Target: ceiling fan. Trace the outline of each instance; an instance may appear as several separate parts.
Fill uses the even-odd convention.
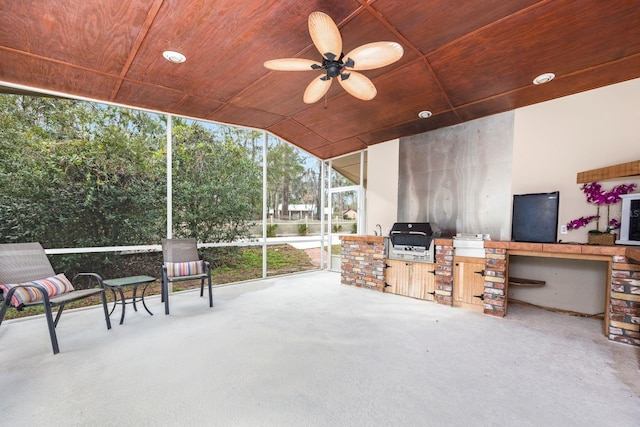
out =
[[[312,12],[308,19],[309,32],[315,46],[323,57],[321,63],[312,60],[300,58],[285,58],[266,61],[264,65],[267,69],[284,71],[322,70],[322,74],[312,80],[304,92],[303,101],[308,104],[314,103],[321,99],[329,89],[333,78],[339,77],[338,81],[349,94],[361,100],[372,100],[378,92],[370,79],[357,71],[375,69],[397,62],[403,55],[403,48],[399,43],[385,41],[369,43],[356,48],[345,55],[342,51],[342,39],[338,27],[329,16],[321,12]]]

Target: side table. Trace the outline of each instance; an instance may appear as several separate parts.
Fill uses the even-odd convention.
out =
[[[156,278],[149,276],[131,276],[122,278],[103,280],[104,285],[112,291],[114,298],[114,304],[109,315],[112,314],[118,304],[122,305],[122,312],[120,322],[120,324],[123,324],[125,313],[126,304],[132,303],[135,311],[137,311],[136,303],[141,301],[145,309],[150,315],[153,315],[146,305],[144,297],[148,285],[156,280]],[[126,301],[124,295],[123,288],[127,286],[133,286],[133,297],[128,301]],[[144,283],[144,286],[141,294],[138,298],[137,293],[138,286]],[[119,296],[119,301],[115,291],[118,290]]]

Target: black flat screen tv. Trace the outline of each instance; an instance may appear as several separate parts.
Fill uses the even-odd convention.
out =
[[[558,215],[559,205],[559,192],[513,195],[513,202],[512,225],[512,240],[522,242],[553,243],[557,242]]]

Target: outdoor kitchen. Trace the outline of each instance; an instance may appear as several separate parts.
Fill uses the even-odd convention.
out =
[[[410,297],[463,309],[474,309],[493,316],[502,317],[508,315],[508,298],[509,288],[533,284],[541,285],[534,279],[510,278],[508,271],[510,257],[529,257],[568,260],[598,261],[607,265],[606,288],[606,305],[603,315],[603,334],[611,340],[640,347],[637,326],[640,316],[638,295],[633,294],[631,278],[640,271],[640,252],[638,248],[619,246],[599,246],[572,244],[550,244],[504,241],[493,241],[484,235],[462,235],[444,238],[434,236],[430,223],[395,223],[389,237],[381,236],[341,235],[342,257],[341,280],[342,284]]]
[[[472,310],[496,317],[518,316],[515,303],[577,316],[590,316],[601,320],[603,335],[616,342],[640,346],[640,298],[637,293],[640,274],[640,248],[627,245],[598,245],[579,243],[587,239],[562,230],[561,224],[582,213],[582,205],[577,213],[561,212],[559,193],[566,206],[571,203],[576,183],[589,182],[600,178],[584,179],[580,161],[571,165],[572,184],[566,184],[567,164],[554,170],[540,182],[530,179],[540,173],[533,169],[527,178],[520,179],[523,170],[528,170],[528,157],[546,157],[537,151],[527,152],[527,159],[514,151],[520,139],[513,113],[503,113],[475,121],[402,139],[397,143],[398,182],[378,181],[373,189],[378,190],[369,199],[375,201],[368,218],[367,231],[373,234],[373,224],[380,223],[385,232],[375,236],[342,236],[342,283],[448,306],[457,309]],[[427,220],[431,231],[430,244],[402,243],[398,240],[415,238],[397,229],[398,224],[412,224],[412,229],[419,230]],[[537,209],[525,208],[524,221],[512,221],[515,196],[534,202]],[[602,168],[609,178],[622,177],[623,164]],[[519,236],[512,227],[516,223],[525,231],[538,233],[533,236]],[[387,162],[392,151],[380,150],[380,158]]]

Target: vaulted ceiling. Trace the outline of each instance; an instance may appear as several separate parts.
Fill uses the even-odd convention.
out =
[[[219,122],[264,129],[325,160],[381,142],[455,124],[566,95],[640,77],[640,1],[634,0],[466,0],[11,0],[0,0],[0,82],[25,86]],[[309,37],[307,18],[312,11],[321,11],[331,16],[341,30],[344,52],[371,41],[395,41],[405,48],[401,60],[384,68],[361,72],[373,81],[379,94],[371,101],[353,98],[334,82],[325,99],[311,105],[302,102],[303,91],[318,71],[270,71],[262,66],[265,60],[287,57],[322,59]],[[161,57],[164,50],[180,51],[188,60],[181,64],[170,63]],[[544,85],[532,85],[533,77],[546,72],[556,73],[556,79]],[[434,113],[430,119],[417,118],[422,109]]]

